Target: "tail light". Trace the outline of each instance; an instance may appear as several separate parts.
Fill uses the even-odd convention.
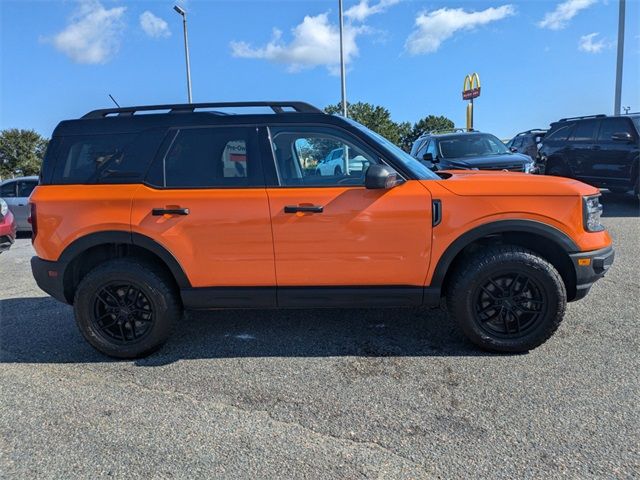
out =
[[[34,203],[30,203],[30,215],[28,218],[28,222],[31,224],[32,228],[32,243],[34,242],[37,234],[37,211],[36,204]]]

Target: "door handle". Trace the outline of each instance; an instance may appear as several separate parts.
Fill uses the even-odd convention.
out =
[[[289,205],[284,207],[284,213],[296,213],[300,212],[307,213],[323,213],[323,206],[311,205]]]
[[[173,215],[188,215],[191,211],[187,208],[152,208],[152,216]]]

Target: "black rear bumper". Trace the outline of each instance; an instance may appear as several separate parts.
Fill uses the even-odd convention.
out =
[[[613,247],[610,246],[603,249],[592,251],[575,253],[570,255],[576,274],[576,296],[571,300],[578,300],[585,297],[594,283],[605,275],[613,263],[615,254]]]
[[[31,260],[32,273],[37,284],[42,290],[54,298],[65,303],[70,303],[65,296],[64,287],[64,274],[65,266],[58,262],[44,260],[34,255]]]

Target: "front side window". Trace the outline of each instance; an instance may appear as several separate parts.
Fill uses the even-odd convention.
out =
[[[280,184],[284,186],[363,186],[365,173],[370,165],[380,163],[379,159],[356,141],[339,131],[320,127],[279,127],[270,129],[274,156]]]
[[[614,118],[609,118],[602,121],[600,130],[598,136],[598,140],[602,142],[608,142],[612,141],[613,134],[620,133],[627,133],[634,136],[632,128],[629,122],[626,118],[616,117],[612,117]]]
[[[173,188],[202,188],[258,186],[260,177],[259,164],[251,146],[251,132],[249,128],[240,127],[226,128],[208,128],[187,128],[172,133],[170,144],[163,157],[155,161],[148,177],[149,183],[162,187]]]

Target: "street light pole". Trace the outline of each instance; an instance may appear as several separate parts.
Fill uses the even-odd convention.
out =
[[[340,60],[341,82],[341,104],[342,114],[346,119],[347,115],[346,88],[346,82],[345,63],[344,56],[343,33],[343,27],[344,29],[343,20],[343,1],[339,0],[339,26],[340,48]]]
[[[188,102],[192,104],[192,95],[191,80],[190,63],[188,43],[187,22],[187,18],[186,11],[177,5],[176,5],[173,7],[176,12],[182,16],[183,22],[184,43],[186,64],[187,83],[188,97]]]
[[[616,77],[614,108],[614,115],[621,115],[621,97],[622,83],[623,63],[624,41],[625,19],[625,0],[619,0],[619,16],[618,31],[617,54]]]

